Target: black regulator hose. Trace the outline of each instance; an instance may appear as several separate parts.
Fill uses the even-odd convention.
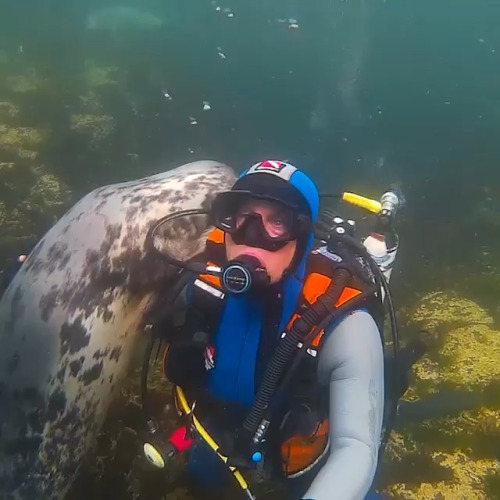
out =
[[[184,262],[177,259],[165,252],[161,252],[155,245],[155,238],[159,229],[165,224],[179,218],[189,216],[194,216],[209,215],[206,211],[199,209],[190,209],[170,214],[156,221],[149,229],[145,239],[146,250],[153,253],[173,266],[191,271],[197,274],[206,272],[206,264],[198,262]]]
[[[286,335],[278,345],[266,369],[260,386],[254,402],[243,424],[243,429],[248,432],[251,436],[255,436],[270,404],[286,367],[291,358],[297,351],[297,344],[303,341],[313,326],[322,321],[326,316],[330,316],[332,308],[351,279],[351,274],[346,268],[338,268],[335,272],[331,283],[328,288],[302,316],[296,318]]]
[[[307,351],[313,341],[320,332],[329,326],[330,322],[336,317],[347,311],[360,305],[363,301],[367,299],[376,291],[376,287],[373,284],[371,288],[366,290],[352,299],[348,302],[336,308],[321,322],[311,332],[304,341],[302,346],[293,361],[284,378],[279,388],[279,392],[284,392],[291,381],[293,375],[298,368]]]
[[[175,304],[178,297],[194,276],[188,271],[182,270],[179,274],[177,280],[168,293],[168,300],[162,303],[162,307],[148,312],[149,320],[144,329],[149,335],[148,341],[144,352],[140,380],[140,391],[142,408],[148,426],[150,431],[154,432],[156,427],[153,416],[148,390],[148,379],[151,357],[154,348],[155,342],[160,342],[160,347],[162,341],[167,337],[166,332],[157,332],[158,325],[164,326],[166,318],[173,313]]]
[[[144,353],[142,366],[140,383],[141,393],[141,399],[143,414],[144,414],[149,431],[154,432],[156,428],[152,414],[153,414],[149,397],[147,384],[151,354],[156,340],[154,336],[150,334]]]

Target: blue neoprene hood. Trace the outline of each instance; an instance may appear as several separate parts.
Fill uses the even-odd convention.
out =
[[[215,337],[215,368],[209,371],[209,390],[216,399],[239,402],[245,405],[251,405],[255,397],[255,371],[261,334],[264,310],[264,305],[259,297],[251,296],[229,296]],[[307,258],[313,243],[313,235],[311,231],[305,251],[294,273],[287,276],[283,281],[283,309],[279,328],[277,335],[281,334],[296,308],[302,290]],[[319,208],[319,193],[313,181],[303,172],[295,170],[288,181],[302,194],[310,208],[312,220],[316,220]],[[244,176],[249,170],[245,170],[240,176]]]

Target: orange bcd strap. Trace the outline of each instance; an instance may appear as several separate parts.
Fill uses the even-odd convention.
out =
[[[327,289],[330,285],[332,280],[330,277],[317,273],[313,272],[307,278],[303,288],[303,296],[310,304],[314,303]],[[350,287],[345,287],[335,305],[336,308],[344,304],[361,293],[361,291]]]
[[[322,274],[313,272],[306,279],[306,281],[303,287],[303,296],[309,304],[313,304],[320,296],[326,292],[332,281],[330,277]],[[335,305],[335,307],[339,307],[355,297],[362,293],[360,290],[348,287],[345,287]],[[311,347],[318,347],[325,330],[321,330],[311,343]],[[287,325],[289,329],[299,314],[294,314]]]
[[[200,277],[199,278],[206,282],[211,284],[220,289],[222,288],[221,279],[217,276],[206,274],[202,274],[198,276]],[[216,266],[215,262],[208,261],[206,266]]]
[[[214,243],[219,244],[220,244],[224,243],[224,239],[225,235],[223,231],[217,228],[214,228],[209,234],[207,240]]]

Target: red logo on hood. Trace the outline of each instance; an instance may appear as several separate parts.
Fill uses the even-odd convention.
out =
[[[271,170],[277,173],[279,173],[286,165],[287,164],[280,161],[276,161],[268,160],[270,161],[265,161],[260,163],[255,169],[256,171],[265,170]]]

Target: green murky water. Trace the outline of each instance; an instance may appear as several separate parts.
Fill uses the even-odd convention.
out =
[[[288,159],[310,172],[325,191],[352,189],[374,196],[392,182],[400,183],[409,201],[400,223],[401,244],[400,260],[392,282],[401,323],[433,329],[433,351],[418,365],[409,399],[421,404],[404,412],[387,454],[380,485],[390,498],[500,499],[500,402],[499,395],[500,320],[500,175],[498,170],[500,121],[500,5],[495,1],[337,0],[178,0],[112,1],[0,0],[0,268],[7,268],[11,257],[27,250],[81,196],[99,185],[140,177],[197,159],[219,159],[238,169],[268,156]],[[140,420],[134,403],[134,376],[109,417],[95,454],[90,456],[68,498],[188,498],[180,466],[166,477],[137,468],[134,459]],[[156,388],[160,408],[167,402],[163,386]]]

